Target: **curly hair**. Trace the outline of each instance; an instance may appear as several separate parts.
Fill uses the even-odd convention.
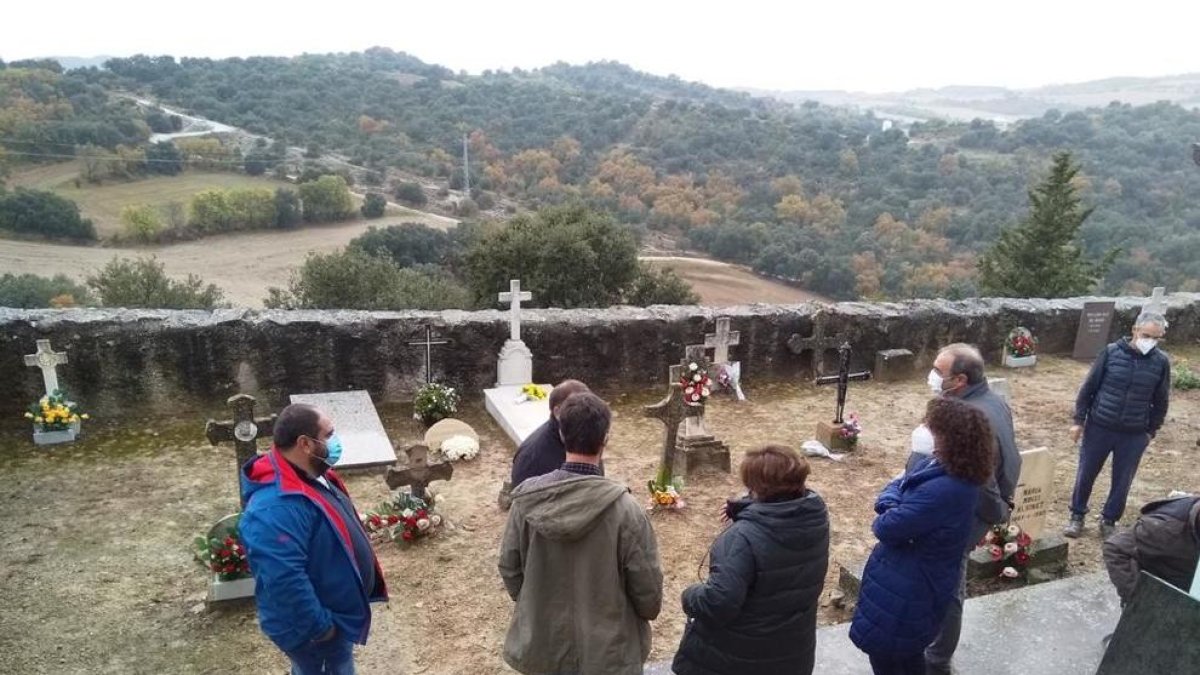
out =
[[[927,407],[925,422],[935,438],[935,456],[951,475],[976,485],[984,485],[993,474],[995,459],[995,438],[989,422],[984,414],[969,404],[947,397],[938,397],[931,400]]]

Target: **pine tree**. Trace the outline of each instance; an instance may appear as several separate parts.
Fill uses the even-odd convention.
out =
[[[1121,250],[1111,249],[1097,261],[1087,259],[1078,238],[1081,226],[1092,213],[1092,208],[1082,209],[1072,181],[1080,169],[1073,164],[1069,152],[1055,154],[1049,176],[1029,194],[1031,205],[1030,215],[1016,226],[1003,231],[998,240],[979,260],[980,288],[986,295],[1002,297],[1040,298],[1069,297],[1089,293],[1108,271]]]

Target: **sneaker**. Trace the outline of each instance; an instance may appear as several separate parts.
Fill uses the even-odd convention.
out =
[[[1069,523],[1063,531],[1063,536],[1071,538],[1077,538],[1081,536],[1084,527],[1084,523],[1082,517],[1072,515]]]
[[[1102,519],[1099,528],[1099,533],[1102,540],[1106,540],[1116,532],[1117,526],[1112,520]]]

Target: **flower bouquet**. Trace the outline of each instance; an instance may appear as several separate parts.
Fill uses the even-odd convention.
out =
[[[695,362],[691,362],[681,377],[679,384],[683,388],[685,404],[694,406],[703,405],[711,393],[711,383],[707,371]]]
[[[548,397],[549,392],[546,388],[535,384],[527,384],[522,386],[521,391],[517,399],[517,403],[521,403],[544,400]]]
[[[443,441],[440,447],[441,454],[449,461],[468,460],[474,459],[478,455],[480,447],[479,442],[475,439],[469,436],[463,435],[457,435],[450,437]]]
[[[197,560],[217,576],[218,580],[224,582],[233,581],[250,577],[249,565],[244,546],[240,542],[236,529],[232,529],[222,538],[197,536],[195,540]]]
[[[1037,341],[1029,330],[1023,327],[1018,327],[1010,331],[1005,341],[1004,350],[1004,365],[1011,368],[1028,367],[1036,364]]]
[[[89,419],[88,414],[79,412],[77,404],[68,400],[66,393],[61,389],[56,389],[53,393],[46,395],[30,406],[23,416],[34,424],[34,442],[41,445],[73,441],[79,433],[81,421]]]
[[[398,491],[391,500],[380,505],[377,510],[368,512],[360,516],[364,528],[372,538],[379,540],[396,541],[402,544],[410,544],[421,538],[435,535],[444,523],[444,519],[431,504],[407,492]],[[437,501],[435,496],[431,501]]]
[[[414,399],[414,418],[426,426],[431,426],[437,422],[452,416],[457,412],[459,401],[459,394],[453,388],[437,383],[430,383],[423,386],[418,390]]]
[[[978,546],[986,547],[994,563],[1000,563],[1001,569],[999,576],[1006,579],[1015,579],[1023,576],[1032,557],[1030,550],[1033,539],[1018,526],[1014,524],[996,526],[987,532]]]
[[[850,413],[837,432],[847,449],[852,449],[856,448],[862,429],[861,421],[857,413]]]
[[[685,507],[686,503],[682,496],[682,479],[676,478],[669,481],[654,480],[648,481],[648,488],[651,496],[648,510],[652,511],[661,510],[679,510]]]

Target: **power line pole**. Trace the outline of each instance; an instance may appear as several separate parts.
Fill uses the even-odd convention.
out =
[[[464,132],[463,139],[463,151],[464,173],[464,188],[468,196],[470,195],[471,191],[470,183],[469,160],[469,152],[468,135]]]

